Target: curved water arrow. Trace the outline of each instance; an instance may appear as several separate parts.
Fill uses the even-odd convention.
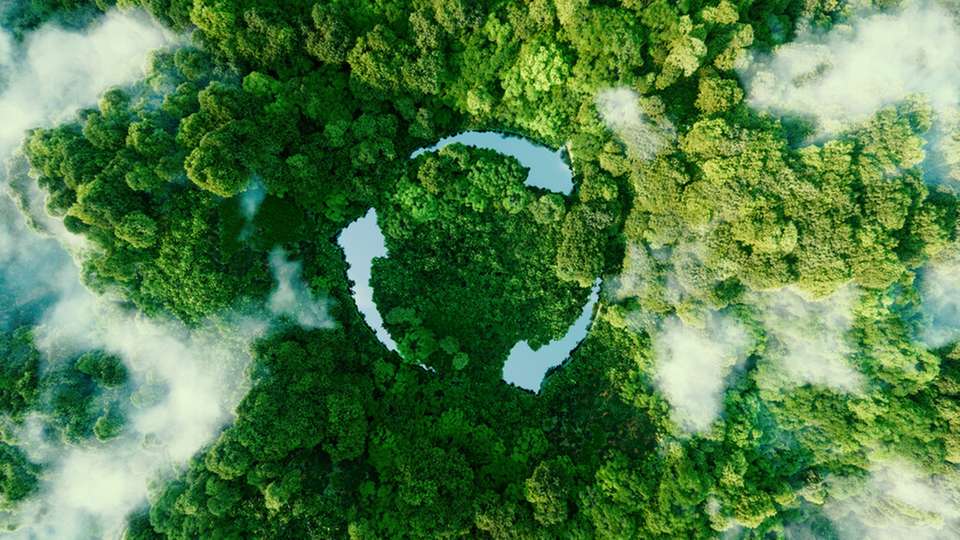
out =
[[[383,325],[383,319],[374,301],[370,281],[373,258],[388,257],[385,238],[378,224],[376,211],[372,208],[368,213],[345,228],[337,240],[344,251],[348,262],[348,277],[354,284],[352,292],[358,309],[379,340],[390,350],[397,351],[396,343]],[[524,184],[569,195],[573,188],[571,168],[564,160],[563,150],[555,151],[522,138],[508,136],[493,132],[466,132],[455,136],[442,139],[435,145],[415,151],[410,157],[437,150],[453,143],[493,150],[515,158],[530,171]],[[587,335],[599,295],[600,284],[598,279],[580,316],[562,338],[551,342],[535,351],[524,341],[519,342],[512,348],[503,368],[503,377],[506,382],[534,391],[538,390],[546,372],[563,361]]]

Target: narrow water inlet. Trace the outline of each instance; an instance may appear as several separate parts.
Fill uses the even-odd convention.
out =
[[[376,211],[372,208],[366,215],[350,224],[339,236],[338,243],[344,251],[348,264],[348,277],[354,283],[353,294],[358,309],[379,340],[391,351],[397,351],[396,343],[383,325],[383,318],[373,300],[373,293],[370,283],[373,258],[388,256],[385,239],[378,224]],[[414,151],[413,157],[456,143],[493,150],[513,157],[530,170],[525,184],[569,195],[573,191],[572,171],[563,158],[563,149],[554,151],[522,138],[508,136],[494,132],[467,132],[440,140],[436,145]],[[537,392],[547,370],[561,363],[587,334],[601,286],[597,282],[580,316],[565,336],[534,351],[526,342],[517,342],[503,366],[503,381]]]

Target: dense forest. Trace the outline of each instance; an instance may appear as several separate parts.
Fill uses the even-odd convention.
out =
[[[135,10],[182,37],[151,54],[141,81],[104,91],[96,105],[25,133],[5,186],[24,213],[40,192],[47,217],[84,243],[74,254],[85,286],[129,312],[194,328],[230,313],[253,317],[272,311],[269,328],[252,340],[247,388],[231,422],[182,466],[151,480],[148,497],[123,520],[126,540],[240,538],[960,538],[960,305],[956,165],[949,151],[960,139],[937,100],[914,91],[836,129],[819,127],[817,115],[757,107],[746,57],[770,58],[801,35],[825,35],[871,13],[899,13],[908,3],[813,0],[22,0],[0,5],[0,22],[15,49],[47,24],[83,30],[114,9]],[[128,359],[98,347],[57,351],[37,344],[46,297],[19,298],[0,273],[0,512],[11,531],[29,526],[17,513],[43,491],[51,467],[22,434],[30,427],[42,441],[91,451],[129,436],[128,412],[162,398],[164,388],[128,373]],[[523,185],[526,171],[514,158],[457,144],[411,158],[412,151],[468,129],[510,133],[568,152],[575,188],[569,196]],[[398,352],[381,344],[354,305],[339,233],[374,208],[391,254],[374,262],[371,286]],[[579,314],[598,279],[604,284],[588,337],[532,393],[502,381],[503,362],[518,340],[537,347],[561,336]],[[279,266],[304,284],[292,306],[277,308]],[[100,525],[91,520],[76,538],[100,538]],[[954,3],[936,6],[952,21]],[[808,80],[827,69],[813,64]]]

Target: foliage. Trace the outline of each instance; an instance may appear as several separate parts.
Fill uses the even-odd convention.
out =
[[[336,328],[310,331],[283,326],[255,345],[250,388],[233,422],[174,479],[154,486],[148,506],[131,516],[127,538],[704,538],[740,534],[746,538],[779,538],[802,526],[823,537],[837,536],[825,506],[865,486],[876,463],[893,457],[908,460],[930,478],[949,478],[960,459],[960,361],[954,345],[931,351],[917,339],[923,320],[917,273],[957,249],[956,189],[924,183],[924,146],[933,122],[929,105],[914,97],[891,105],[835,137],[809,142],[804,119],[776,118],[750,110],[735,70],[740,54],[788,42],[797,20],[822,29],[845,18],[844,3],[828,1],[379,0],[375,1],[123,0],[120,5],[140,5],[172,28],[193,31],[194,45],[154,53],[143,82],[104,93],[98,106],[61,125],[31,131],[24,146],[33,178],[47,194],[47,210],[93,246],[83,254],[85,281],[100,292],[117,292],[149,315],[168,314],[194,324],[215,313],[262,304],[272,288],[268,256],[277,246],[303,262],[303,279],[331,295]],[[15,423],[38,411],[51,433],[76,445],[120,436],[131,383],[119,359],[96,351],[68,359],[43,359],[26,328],[0,337],[0,409]],[[671,404],[659,388],[657,347],[661,320],[675,316],[695,329],[718,312],[744,327],[751,344],[725,382],[721,414],[705,432],[685,433],[671,418]],[[854,392],[788,377],[777,361],[790,344],[765,317],[763,298],[793,290],[818,307],[846,288],[857,291],[840,337],[844,361],[862,383]],[[456,145],[409,159],[412,151],[469,128],[504,131],[568,150],[576,188],[568,197],[523,185],[525,171],[513,158]],[[334,241],[346,224],[375,208],[391,254],[375,262],[371,287],[401,354],[387,352],[364,323],[351,298],[345,262]],[[565,333],[598,278],[606,285],[588,336],[534,395],[500,381],[503,359],[519,339],[539,346]],[[673,126],[677,135],[648,156],[631,150],[630,132],[597,110],[598,91],[626,87],[646,119]],[[0,487],[8,504],[27,497],[41,471],[12,445],[0,446]],[[92,3],[35,1],[3,12],[1,21],[22,32]],[[815,350],[824,336],[802,335],[801,344]],[[259,206],[247,204],[260,188],[266,192]]]
[[[117,437],[123,432],[125,421],[123,410],[131,391],[125,366],[119,358],[101,351],[91,351],[76,357],[50,359],[35,348],[32,330],[28,326],[9,332],[0,332],[0,357],[3,361],[0,371],[0,412],[7,421],[0,437],[0,506],[6,511],[13,511],[17,505],[36,491],[45,467],[42,463],[33,463],[25,451],[32,442],[22,437],[32,429],[26,423],[40,428],[40,436],[48,442],[61,442],[74,445],[89,446]]]
[[[402,355],[413,364],[425,363],[439,370],[451,370],[453,357],[460,353],[473,360],[468,369],[477,378],[499,379],[503,360],[516,341],[525,340],[535,347],[561,337],[579,313],[588,291],[559,278],[557,243],[564,226],[559,216],[566,208],[556,208],[551,220],[538,219],[534,211],[540,200],[554,201],[551,195],[523,186],[524,170],[514,161],[487,150],[476,150],[461,146],[447,146],[436,154],[418,158],[408,176],[401,177],[393,203],[378,214],[387,240],[388,258],[376,260],[373,269],[374,300],[387,315],[387,327],[399,342]]]

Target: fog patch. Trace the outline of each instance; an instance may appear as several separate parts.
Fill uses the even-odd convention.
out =
[[[80,446],[68,446],[43,436],[42,421],[33,414],[14,433],[16,441],[32,459],[46,466],[39,493],[3,519],[20,527],[13,536],[27,538],[60,538],[117,537],[127,515],[146,501],[149,482],[172,474],[221,430],[248,388],[244,371],[251,358],[249,346],[267,330],[266,318],[235,315],[214,318],[192,329],[173,321],[152,320],[122,307],[107,297],[97,297],[81,285],[74,261],[52,240],[18,222],[18,212],[0,212],[5,235],[0,236],[0,272],[5,278],[0,290],[20,299],[20,295],[39,294],[42,301],[29,318],[9,324],[9,328],[40,318],[33,330],[35,344],[49,361],[60,361],[90,350],[104,350],[124,360],[136,398],[123,409],[127,420],[120,436],[103,443],[94,441]],[[0,210],[12,209],[11,201],[0,197]]]
[[[94,441],[80,446],[67,446],[43,437],[42,421],[35,415],[14,431],[15,441],[33,460],[46,466],[39,493],[3,520],[20,526],[13,537],[34,538],[61,538],[118,537],[127,515],[145,502],[150,483],[171,476],[226,425],[249,386],[244,370],[251,360],[250,345],[268,329],[267,317],[235,314],[213,318],[191,329],[175,321],[153,320],[122,307],[108,297],[97,297],[81,285],[74,261],[51,240],[17,222],[18,212],[0,213],[5,235],[0,236],[0,275],[5,276],[0,291],[24,302],[22,295],[38,295],[42,302],[31,313],[40,319],[33,331],[35,344],[48,360],[68,359],[88,350],[104,350],[121,358],[127,368],[134,394],[123,411],[127,421],[120,436],[103,443]],[[0,209],[13,208],[8,199],[0,197]],[[30,318],[9,323],[8,329]]]
[[[172,37],[144,15],[123,14],[113,11],[86,31],[69,31],[49,24],[27,35],[23,43],[16,45],[9,34],[0,29],[0,159],[0,185],[0,299],[4,308],[0,329],[19,324],[64,294],[71,294],[80,286],[69,257],[53,239],[30,234],[28,226],[44,231],[72,250],[81,250],[84,244],[81,238],[66,231],[61,222],[48,216],[44,209],[44,196],[34,182],[26,176],[27,165],[24,157],[16,151],[28,129],[49,125],[68,118],[82,108],[95,104],[99,95],[110,86],[130,84],[143,75],[143,68],[150,50],[172,42]],[[21,212],[29,218],[26,224],[20,216]]]
[[[145,502],[149,482],[175,474],[184,463],[221,430],[246,391],[245,367],[250,360],[250,344],[268,328],[264,317],[222,316],[190,329],[173,321],[149,320],[109,299],[92,295],[80,282],[78,269],[60,244],[64,243],[78,254],[84,243],[43,212],[43,194],[25,174],[24,159],[18,155],[3,173],[3,193],[0,197],[0,294],[3,330],[40,321],[34,328],[35,344],[51,360],[97,348],[122,357],[134,388],[156,390],[142,395],[124,411],[127,419],[122,434],[106,442],[92,440],[79,446],[66,446],[42,437],[41,420],[34,415],[11,433],[30,456],[46,466],[38,494],[2,517],[6,524],[19,527],[11,536],[25,538],[62,538],[119,537],[127,515]],[[85,31],[70,31],[48,25],[26,36],[23,43],[15,46],[4,33],[0,39],[0,62],[6,65],[0,84],[0,158],[7,162],[29,129],[68,120],[78,109],[95,104],[99,95],[109,87],[129,85],[141,76],[149,51],[173,42],[171,37],[144,16],[112,12]]]
[[[626,247],[619,275],[606,279],[604,283],[605,291],[614,301],[619,302],[627,299],[644,295],[650,287],[650,282],[659,278],[664,260],[669,258],[669,254],[662,249],[660,259],[656,258],[656,253],[648,250],[646,246],[637,242],[629,242]]]
[[[30,229],[20,226],[15,237],[3,236],[4,253],[16,253],[21,268],[41,268],[53,278],[36,283],[54,298],[33,330],[36,346],[48,359],[70,358],[85,351],[97,349],[120,356],[127,368],[134,393],[124,410],[126,422],[120,437],[104,442],[91,441],[81,446],[66,446],[43,437],[41,420],[30,417],[15,433],[16,442],[34,460],[47,466],[37,495],[22,503],[16,512],[3,519],[20,527],[13,536],[25,538],[60,538],[119,537],[127,515],[145,503],[150,484],[173,477],[188,460],[232,421],[233,413],[250,385],[245,371],[252,359],[250,346],[269,329],[269,318],[260,313],[218,315],[190,329],[177,321],[151,319],[123,307],[108,297],[97,297],[82,286],[72,259],[61,251],[29,249],[49,242]],[[316,302],[305,309],[296,300],[305,288],[299,280],[299,264],[287,262],[279,251],[280,297],[292,293],[297,311],[288,315],[317,327],[329,327],[329,320]],[[33,272],[20,277],[24,284],[36,279]],[[3,271],[13,268],[4,263]]]
[[[145,502],[150,481],[165,479],[219,433],[248,389],[244,371],[251,360],[250,344],[263,335],[268,325],[259,318],[235,316],[216,318],[190,330],[178,322],[152,320],[126,310],[81,288],[61,299],[34,330],[37,347],[51,359],[87,350],[100,349],[123,358],[138,397],[136,404],[127,404],[125,428],[119,437],[103,443],[95,442],[82,446],[53,447],[40,441],[35,422],[27,422],[18,435],[19,443],[48,467],[38,495],[24,503],[16,514],[24,537],[85,538],[91,535],[116,537],[122,528],[127,515]]]
[[[854,306],[858,298],[858,292],[853,286],[845,286],[826,298],[818,300],[806,298],[793,289],[787,288],[773,292],[755,294],[753,300],[760,310],[760,319],[767,336],[765,358],[773,364],[766,364],[758,377],[763,386],[782,388],[807,384],[826,387],[837,391],[850,393],[860,391],[864,382],[863,376],[849,364],[848,359],[854,348],[848,335],[852,326]]]
[[[831,491],[838,494],[824,505],[824,513],[832,520],[841,540],[853,540],[863,538],[908,538],[918,540],[950,539],[960,537],[960,480],[956,472],[940,475],[932,475],[901,459],[872,464],[869,474],[859,489],[851,485],[854,481],[840,478],[831,484]]]
[[[254,234],[254,219],[267,194],[266,189],[262,182],[259,178],[254,178],[249,184],[246,190],[240,194],[238,199],[241,212],[244,218],[244,225],[239,236],[242,241],[248,239]]]
[[[4,86],[9,75],[8,70],[13,61],[13,38],[8,33],[1,29],[0,30],[0,87]]]
[[[960,338],[960,256],[949,260],[930,264],[919,272],[918,287],[921,300],[921,310],[923,317],[920,327],[919,338],[928,348],[939,348],[955,342]]]
[[[653,340],[656,363],[655,384],[671,405],[671,417],[685,432],[694,433],[705,431],[722,414],[724,392],[727,378],[737,364],[744,360],[751,346],[750,336],[737,320],[729,316],[711,312],[706,318],[703,327],[686,324],[679,317],[671,316],[663,321]]]
[[[13,57],[13,38],[9,33],[3,30],[0,30],[0,67],[2,67],[12,63]]]
[[[13,50],[7,36],[8,57],[12,57],[7,67],[7,83],[0,98],[0,155],[6,156],[18,145],[28,129],[66,120],[80,108],[95,103],[102,92],[109,87],[126,85],[141,77],[148,52],[173,43],[173,37],[145,15],[112,11],[86,31],[74,31],[48,25],[28,34],[20,50]]]
[[[303,281],[301,276],[302,266],[300,262],[289,261],[284,250],[277,248],[270,253],[270,265],[276,284],[275,288],[268,299],[267,306],[273,315],[289,317],[297,322],[301,327],[309,329],[328,328],[334,328],[334,323],[329,314],[329,299],[317,297]]]
[[[20,214],[14,220],[19,223],[22,218],[27,226],[53,239],[65,248],[74,253],[82,251],[88,246],[85,237],[69,232],[61,220],[53,217],[46,210],[46,194],[29,175],[30,163],[20,148],[0,168],[0,199],[6,194],[16,207],[11,215]]]
[[[924,148],[925,157],[922,166],[928,183],[943,185],[951,182],[960,182],[960,109],[956,108],[942,111],[933,119],[930,128],[925,135],[926,141]]]
[[[756,55],[740,73],[748,94],[747,102],[752,106],[779,114],[788,113],[814,117],[822,134],[837,133],[850,124],[865,120],[883,106],[897,102],[913,94],[924,94],[939,112],[960,104],[960,35],[953,14],[935,2],[917,2],[898,12],[869,14],[849,24],[838,24],[825,34],[817,35],[803,30],[793,42],[779,46],[772,55]]]
[[[601,90],[596,96],[595,102],[597,110],[606,126],[622,141],[631,157],[645,161],[651,160],[674,140],[676,134],[673,125],[660,114],[652,115],[641,107],[641,98],[634,90],[624,87]]]
[[[247,189],[240,195],[239,199],[241,211],[248,223],[254,219],[262,203],[266,196],[266,190],[260,179],[253,179],[250,183]]]
[[[19,215],[16,205],[0,192],[0,307],[0,331],[10,330],[39,316],[45,308],[59,296],[65,284],[76,278],[66,265],[72,265],[70,258],[53,239],[34,236],[32,241],[25,241],[30,231]]]

